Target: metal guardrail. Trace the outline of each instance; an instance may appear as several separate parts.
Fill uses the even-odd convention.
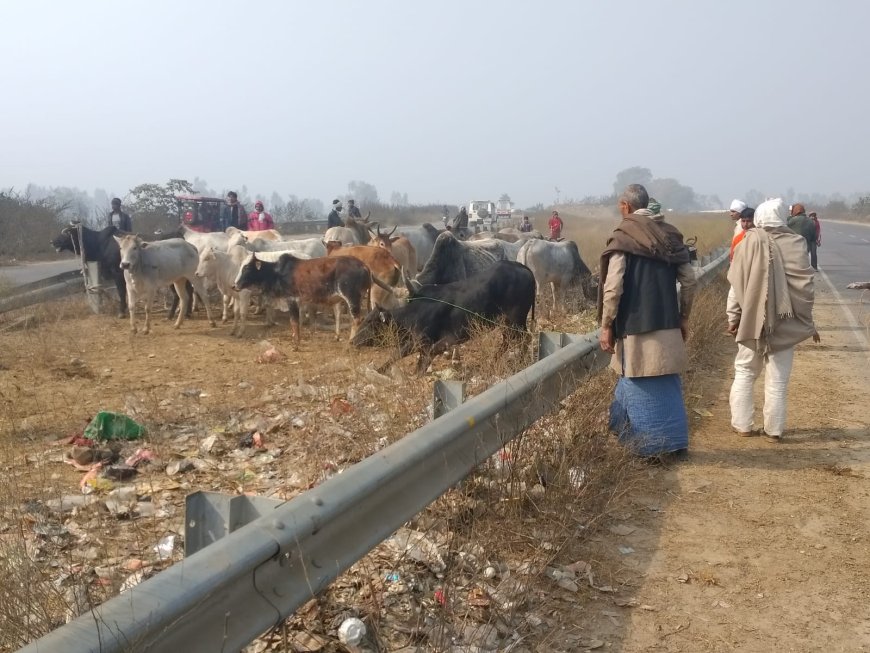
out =
[[[286,618],[397,529],[542,416],[557,411],[561,400],[573,392],[581,380],[605,365],[609,357],[599,350],[596,332],[578,337],[528,367],[318,486],[281,505],[148,580],[128,590],[21,650],[26,653],[54,653],[142,651],[236,651]],[[699,270],[699,277],[706,282],[728,262],[725,253]]]
[[[81,271],[73,270],[44,279],[17,287],[0,297],[0,314],[9,311],[61,298],[84,290],[85,287]]]

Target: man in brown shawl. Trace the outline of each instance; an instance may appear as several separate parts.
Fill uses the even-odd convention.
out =
[[[735,336],[738,348],[735,364],[735,375],[730,394],[732,426],[741,436],[753,435],[753,385],[761,371],[765,370],[765,395],[763,412],[764,432],[769,441],[779,442],[785,429],[787,387],[792,367],[795,345],[811,337],[818,343],[820,339],[813,322],[812,312],[814,297],[813,275],[804,238],[786,227],[787,211],[782,198],[765,201],[755,211],[756,229],[749,231],[736,249],[728,277],[731,287],[727,303],[728,332]]]
[[[624,189],[618,204],[623,219],[611,236],[601,257],[598,313],[600,324],[600,344],[603,350],[613,354],[611,367],[621,376],[611,410],[611,425],[623,441],[643,456],[654,456],[687,450],[688,445],[688,428],[679,375],[686,369],[687,357],[684,341],[688,332],[688,319],[697,281],[682,235],[676,228],[664,221],[664,216],[648,209],[649,197],[644,186],[633,184]],[[677,281],[681,286],[681,292],[677,293]]]

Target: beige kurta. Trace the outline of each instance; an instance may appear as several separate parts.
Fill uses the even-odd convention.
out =
[[[638,335],[629,335],[616,341],[615,353],[612,357],[610,367],[622,376],[633,377],[657,376],[684,372],[687,364],[687,353],[680,329],[666,329]],[[607,279],[604,281],[602,322],[602,326],[611,326],[616,316],[623,289],[623,280],[626,268],[626,258],[624,254],[617,252],[610,256]],[[688,262],[677,268],[677,278],[681,286],[680,295],[680,309],[681,317],[688,317],[696,290],[696,276],[694,268]]]

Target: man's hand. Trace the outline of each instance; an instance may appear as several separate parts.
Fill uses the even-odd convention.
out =
[[[606,327],[602,326],[600,330],[599,341],[602,351],[613,354],[615,350],[614,347],[615,341],[612,327]]]
[[[812,338],[813,342],[817,344],[821,342],[820,333],[819,335],[818,331],[814,331]]]
[[[739,326],[739,322],[733,324],[729,323],[727,326],[726,330],[729,335],[734,336],[736,335]]]
[[[685,341],[688,339],[689,331],[689,321],[687,317],[681,317],[680,322],[680,329],[683,340]]]

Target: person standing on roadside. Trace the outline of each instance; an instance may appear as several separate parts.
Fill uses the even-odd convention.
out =
[[[780,442],[785,429],[787,388],[793,363],[795,345],[809,338],[821,342],[812,317],[814,297],[813,271],[809,263],[805,239],[788,228],[786,206],[781,198],[763,202],[755,211],[755,229],[749,230],[736,250],[727,276],[731,286],[727,302],[727,332],[735,337],[738,347],[734,365],[735,373],[730,393],[731,425],[740,436],[755,435],[753,420],[753,387],[758,376],[765,371],[763,421],[763,432],[769,441]]]
[[[254,206],[254,210],[248,217],[247,227],[249,231],[258,231],[274,229],[274,222],[271,214],[265,211],[263,201],[257,200]]]
[[[808,254],[811,250],[811,245],[816,239],[816,230],[815,225],[811,219],[806,215],[806,211],[804,205],[800,203],[796,203],[790,207],[790,214],[787,220],[787,226],[796,233],[804,237],[806,247]]]
[[[340,200],[336,199],[332,201],[332,208],[327,219],[327,229],[334,227],[342,226],[343,224],[340,214],[343,208]]]
[[[528,216],[524,215],[521,223],[519,229],[520,232],[525,233],[529,233],[532,231],[533,227]]]
[[[554,210],[551,215],[551,217],[548,222],[549,232],[549,240],[554,241],[559,241],[561,238],[561,233],[564,225],[558,211]]]
[[[741,232],[733,237],[731,244],[729,256],[729,261],[733,260],[734,251],[737,246],[743,239],[745,237],[746,231],[754,227],[754,209],[748,207],[742,211],[738,222],[741,227]]]
[[[348,217],[355,219],[362,219],[361,211],[355,204],[355,199],[348,199]]]
[[[247,230],[247,214],[242,204],[239,202],[237,193],[234,191],[228,191],[226,198],[225,203],[221,208],[221,224],[223,231],[231,226],[243,230]]]
[[[731,218],[734,222],[734,231],[733,235],[736,236],[742,232],[743,230],[740,224],[741,213],[747,208],[747,204],[743,201],[738,199],[733,199],[730,205],[729,212]]]
[[[459,237],[464,237],[468,229],[469,219],[468,213],[466,207],[462,206],[456,216],[454,217],[452,225],[452,231]]]
[[[811,244],[810,255],[811,266],[816,270],[818,269],[818,249],[821,245],[821,227],[816,212],[812,212],[807,215],[814,223],[816,236],[815,241]]]
[[[617,202],[623,219],[608,240],[600,265],[602,283],[599,288],[598,315],[601,326],[599,339],[602,350],[613,354],[610,367],[620,375],[610,413],[610,426],[622,442],[642,457],[658,459],[684,455],[688,448],[688,424],[680,377],[687,364],[685,340],[688,336],[688,320],[696,288],[696,275],[681,233],[660,214],[655,215],[648,209],[649,197],[643,185],[633,184],[626,187]],[[678,280],[682,287],[677,293]]]
[[[116,197],[111,200],[111,209],[107,216],[107,226],[114,226],[117,230],[125,232],[132,232],[132,222],[130,216],[121,209],[122,204],[121,199]]]

